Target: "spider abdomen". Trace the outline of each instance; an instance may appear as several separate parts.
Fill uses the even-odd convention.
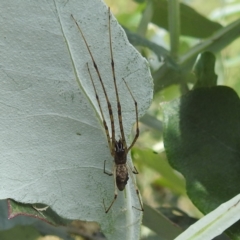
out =
[[[126,164],[119,164],[117,165],[116,166],[116,182],[117,186],[120,191],[123,191],[126,185],[129,178],[128,175],[128,170]]]

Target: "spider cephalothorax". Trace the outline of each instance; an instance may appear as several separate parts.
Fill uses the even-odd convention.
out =
[[[126,150],[123,145],[121,138],[120,140],[115,142],[115,153],[114,158],[115,164],[126,164],[127,159],[127,155]]]

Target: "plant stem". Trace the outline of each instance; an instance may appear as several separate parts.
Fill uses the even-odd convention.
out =
[[[179,44],[180,26],[180,20],[179,1],[177,0],[169,0],[168,3],[168,19],[170,38],[171,57],[176,61],[178,60],[179,53],[178,55],[179,49]]]

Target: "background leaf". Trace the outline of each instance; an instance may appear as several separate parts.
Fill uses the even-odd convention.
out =
[[[216,58],[215,57],[211,52],[205,52],[203,53],[202,53],[199,59],[196,64],[195,69],[194,67],[194,72],[196,76],[197,80],[196,85],[195,83],[194,88],[203,87],[207,87],[216,86],[217,84],[217,76],[214,70]]]
[[[239,173],[240,169],[239,152],[239,148],[240,140],[239,136],[240,128],[240,103],[239,98],[235,92],[230,88],[222,86],[196,89],[181,97],[163,105],[164,115],[164,143],[169,162],[173,168],[177,170],[183,174],[186,180],[188,195],[195,205],[205,214],[211,211],[221,204],[239,193],[239,189],[236,183],[240,181]],[[239,224],[229,231],[231,235],[239,236]]]
[[[206,38],[212,35],[215,31],[219,30],[222,26],[219,23],[211,21],[200,14],[192,8],[187,5],[183,3],[180,3],[180,14],[181,30],[181,34],[197,38]],[[153,14],[152,22],[159,26],[164,28],[168,31],[168,1],[164,0],[152,0],[153,6],[154,11]]]
[[[187,240],[194,239],[194,240],[211,239],[225,240],[229,239],[224,236],[225,235],[219,236],[220,234],[234,223],[239,220],[240,216],[239,212],[240,204],[240,195],[235,196],[235,197],[224,203],[214,210],[202,218],[194,224],[193,224],[183,233],[178,236],[175,240]]]

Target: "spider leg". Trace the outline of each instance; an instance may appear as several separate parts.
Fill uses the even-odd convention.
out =
[[[139,173],[134,165],[134,170],[132,172],[135,174],[139,174]]]
[[[135,168],[131,169],[133,168],[127,163],[128,169],[130,169],[133,174],[139,174],[139,173],[136,168],[137,167],[133,166]]]
[[[139,201],[140,207],[141,208],[138,208],[134,206],[131,206],[134,208],[140,211],[144,211],[143,206],[142,200],[141,200],[138,188],[136,184],[136,182],[133,175],[133,171],[129,171],[130,177],[131,177],[134,184],[136,193]]]
[[[134,102],[135,107],[136,119],[136,133],[134,138],[131,144],[127,149],[127,154],[129,151],[133,146],[137,140],[139,136],[139,131],[138,116],[138,107],[137,102],[134,97],[131,91],[124,78],[123,79],[123,80],[132,98]],[[134,166],[135,170],[137,169]]]
[[[109,100],[107,95],[106,90],[103,83],[102,78],[100,74],[99,70],[95,61],[92,53],[90,49],[82,31],[79,25],[73,16],[72,14],[71,16],[75,23],[84,41],[88,51],[93,63],[93,65],[95,69],[102,87],[105,97],[108,106],[108,110],[111,124],[112,136],[111,135],[112,139],[111,150],[111,155],[114,156],[115,148],[115,133],[114,118],[113,116],[111,104]],[[109,17],[110,15],[110,9],[109,11]],[[109,142],[109,139],[108,140]]]
[[[123,126],[122,119],[122,115],[121,106],[118,93],[117,85],[116,80],[115,69],[113,57],[112,43],[111,28],[110,20],[111,18],[110,12],[110,8],[108,8],[109,18],[109,37],[110,49],[111,61],[112,73],[114,82],[114,86],[116,95],[117,102],[117,106],[118,112],[117,110],[118,116],[119,124],[121,135],[121,140],[125,149],[127,149],[127,147],[125,137]]]
[[[105,166],[106,160],[104,162],[104,173],[108,175],[108,176],[112,176],[114,174],[109,172],[108,173],[105,169]]]
[[[87,66],[91,81],[94,89],[95,95],[100,111],[104,127],[107,138],[108,143],[111,155],[113,156],[114,152],[113,154],[113,149],[111,145],[111,139],[109,133],[108,127],[106,123],[104,115],[102,109],[98,95],[96,89],[92,76],[90,72],[89,66],[87,62]],[[105,167],[105,162],[104,165]]]
[[[116,200],[118,195],[118,191],[116,181],[116,165],[114,165],[113,170],[114,188],[115,188],[114,193],[114,197],[111,203],[107,209],[105,205],[104,198],[103,200],[103,204],[105,209],[105,213],[109,213],[107,212],[109,211]]]

